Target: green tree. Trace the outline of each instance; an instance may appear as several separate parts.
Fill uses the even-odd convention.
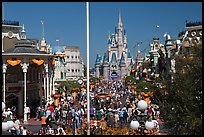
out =
[[[148,82],[144,79],[140,79],[142,80],[137,81],[136,86],[136,88],[137,86],[136,91],[141,92],[148,92],[155,91],[157,89],[155,85],[151,82]]]
[[[165,123],[165,127],[169,130],[169,134],[176,135],[202,135],[202,45],[198,45],[196,46],[192,46],[190,50],[193,56],[189,55],[183,55],[176,57],[176,74],[171,74],[173,77],[173,81],[167,85],[165,89],[168,93],[167,95],[163,96],[162,100],[159,105],[160,107],[161,117]]]

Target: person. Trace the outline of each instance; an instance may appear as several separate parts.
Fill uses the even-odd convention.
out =
[[[11,118],[9,119],[13,119],[13,113],[9,107],[7,110],[7,112],[4,112],[5,117],[7,117],[7,116]]]
[[[46,115],[45,114],[44,109],[40,109],[40,114],[39,112],[40,118],[41,121],[42,116]]]
[[[38,135],[43,135],[42,129],[40,129],[37,134]]]
[[[16,116],[14,119],[14,127],[16,132],[15,133],[16,135],[20,135],[20,126],[21,124],[19,118],[18,120]]]
[[[69,110],[67,118],[68,120],[68,128],[71,128],[72,122],[72,114],[71,110]]]
[[[60,136],[61,135],[66,135],[65,131],[64,130],[60,124],[59,124],[57,128],[57,130]]]
[[[121,128],[123,124],[123,110],[120,110],[119,112],[119,116],[120,126]]]
[[[58,133],[59,131],[59,135],[66,135],[66,133],[62,131],[65,131],[63,129],[59,129]]]
[[[27,131],[26,127],[22,126],[21,125],[20,131],[21,129],[21,135],[27,135]]]
[[[47,119],[50,114],[51,116],[51,111],[50,110],[48,106],[46,112],[45,110],[46,117]]]
[[[54,135],[59,135],[59,133],[57,129],[54,129]]]
[[[42,127],[46,127],[47,123],[46,125],[46,117],[44,113],[43,116],[41,118],[41,123]]]
[[[41,117],[40,116],[41,107],[39,105],[36,110],[36,115],[35,120],[38,120],[36,121],[40,120]]]
[[[27,117],[29,121],[30,118],[30,114],[31,112],[30,111],[30,107],[27,106],[25,109],[25,113],[27,113]]]
[[[126,126],[127,122],[128,114],[126,109],[124,110],[123,111],[123,120]]]
[[[49,109],[51,113],[52,118],[54,118],[54,113],[55,107],[54,109],[54,104],[51,104],[49,107]]]
[[[48,125],[52,127],[52,120],[51,113],[46,119],[46,125]]]

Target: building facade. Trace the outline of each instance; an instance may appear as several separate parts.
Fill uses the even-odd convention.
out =
[[[67,80],[77,80],[84,77],[84,64],[80,54],[80,50],[79,46],[64,46],[62,52],[59,52],[59,51],[54,54],[56,54],[55,71],[55,79],[56,81]]]
[[[111,80],[124,78],[127,75],[129,75],[131,67],[132,66],[134,62],[133,58],[130,54],[130,52],[127,47],[127,38],[126,34],[125,29],[123,31],[123,27],[122,20],[120,14],[119,15],[118,21],[118,25],[119,26],[115,27],[115,33],[111,35],[110,36],[110,32],[108,35],[107,52],[108,53],[104,53],[104,55],[100,56],[102,55],[97,54],[95,65],[96,73],[95,73],[96,78],[99,78],[101,76],[106,80]]]
[[[31,108],[31,113],[33,113],[36,107],[39,106],[43,95],[47,101],[51,96],[53,89],[53,74],[54,70],[53,59],[53,55],[45,51],[41,51],[37,40],[31,39],[26,39],[26,32],[24,26],[20,26],[18,22],[7,21],[3,21],[2,26],[2,71],[3,75],[2,94],[2,99],[5,103],[8,108],[15,106],[16,108],[15,114],[19,117],[24,117],[24,121],[27,122],[27,117],[24,111],[27,106]]]

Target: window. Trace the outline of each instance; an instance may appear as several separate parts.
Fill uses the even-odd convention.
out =
[[[74,69],[72,69],[72,72],[74,72]]]
[[[61,72],[61,79],[63,79],[63,72]]]
[[[69,56],[66,57],[69,59]]]
[[[75,57],[71,56],[73,60],[73,58]]]
[[[74,57],[77,59],[77,56]]]

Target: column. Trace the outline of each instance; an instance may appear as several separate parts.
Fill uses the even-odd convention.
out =
[[[49,92],[50,90],[49,94],[51,100],[52,90],[52,72],[50,75],[50,87]]]
[[[40,98],[40,106],[42,106],[42,87],[41,74],[40,69],[37,70],[39,70],[38,73],[38,94]]]
[[[27,113],[25,112],[27,104],[26,103],[27,96],[26,93],[26,75],[28,67],[28,64],[24,63],[21,65],[23,70],[24,76],[24,122],[27,122]]]
[[[45,100],[47,96],[46,93],[46,80],[45,71],[43,74],[43,85],[44,89],[43,87],[44,91],[44,98]]]
[[[54,71],[53,69],[52,82],[52,88],[53,92],[51,93],[55,94],[55,82],[54,75]]]
[[[49,79],[48,68],[48,64],[44,64],[45,68],[46,76],[46,81],[47,79],[46,84],[47,89],[46,93],[47,93],[46,99],[48,102],[49,92]]]
[[[7,68],[7,64],[3,64],[3,102],[6,104],[5,100],[6,94],[5,79],[7,79],[5,77]]]

